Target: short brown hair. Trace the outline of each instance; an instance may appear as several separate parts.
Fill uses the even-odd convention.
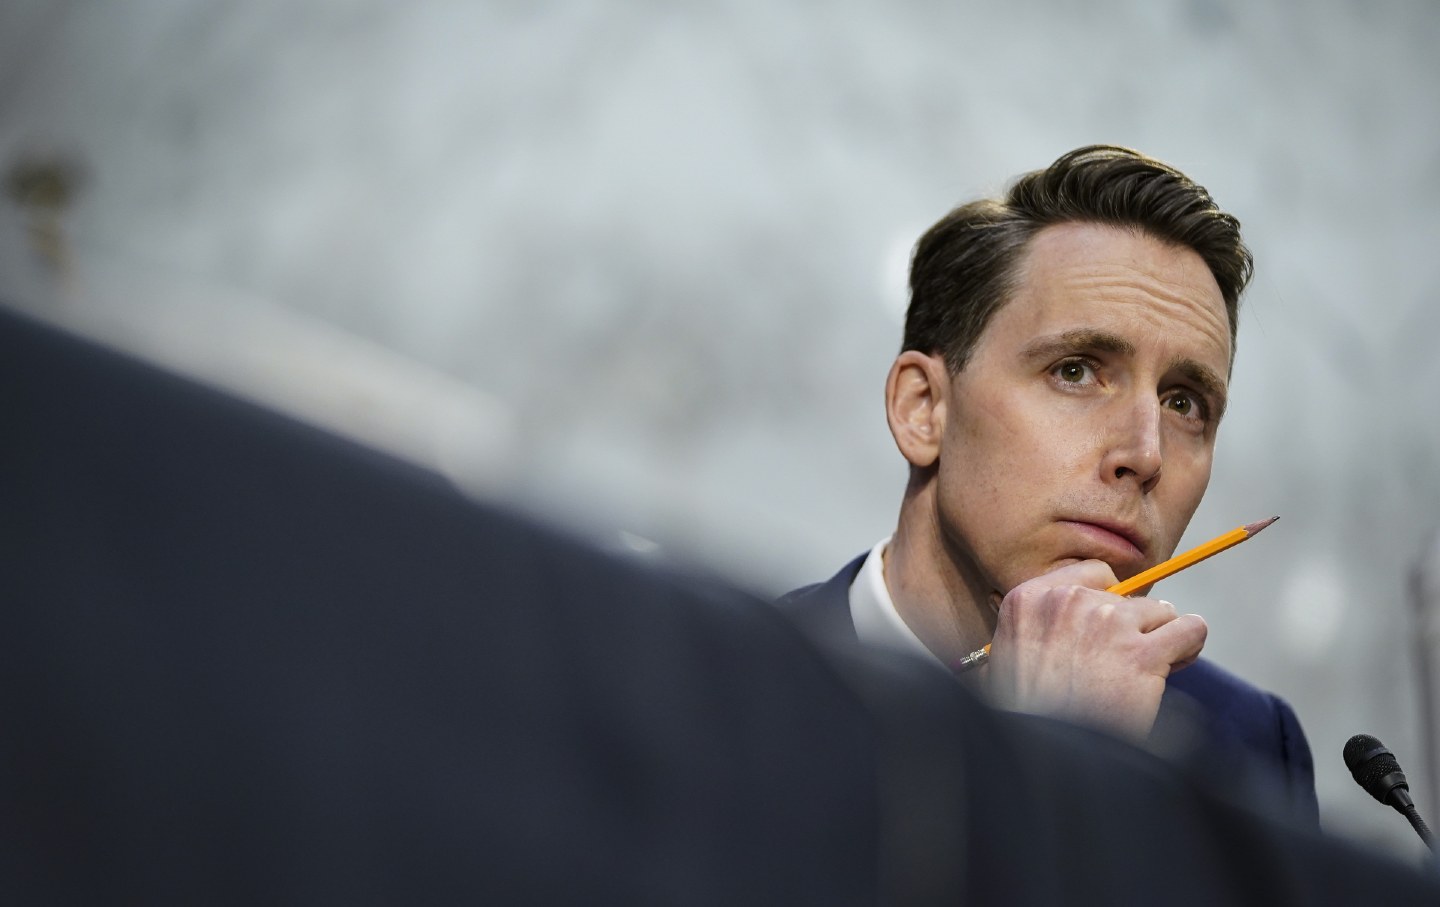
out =
[[[1239,220],[1218,208],[1206,189],[1172,166],[1125,147],[1092,144],[1069,152],[1044,169],[1022,175],[1001,199],[982,199],[953,209],[918,240],[912,261],[910,279],[911,294],[902,349],[943,354],[951,374],[962,370],[987,323],[1014,291],[1018,265],[1031,239],[1044,227],[1067,222],[1088,222],[1133,228],[1195,251],[1205,262],[1220,288],[1227,310],[1233,351],[1236,338],[1239,300],[1253,273],[1253,258],[1241,239]]]

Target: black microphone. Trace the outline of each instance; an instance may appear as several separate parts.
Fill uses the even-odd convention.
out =
[[[1344,746],[1343,758],[1356,782],[1380,802],[1391,806],[1406,816],[1421,838],[1432,851],[1436,851],[1436,841],[1419,814],[1409,793],[1408,782],[1395,757],[1378,739],[1370,735],[1358,734],[1350,738]]]

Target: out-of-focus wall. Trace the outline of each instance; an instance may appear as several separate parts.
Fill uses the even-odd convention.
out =
[[[442,469],[481,493],[503,496],[624,545],[704,561],[770,592],[823,577],[890,530],[905,476],[882,420],[882,379],[898,344],[907,248],[946,209],[1088,141],[1128,143],[1187,169],[1243,220],[1259,269],[1244,306],[1233,392],[1210,493],[1185,541],[1194,544],[1245,521],[1281,514],[1264,538],[1166,584],[1165,596],[1210,619],[1209,656],[1291,700],[1311,735],[1326,826],[1342,835],[1418,855],[1406,824],[1352,785],[1338,754],[1352,732],[1373,732],[1400,754],[1424,803],[1440,782],[1426,771],[1406,577],[1440,519],[1440,355],[1440,109],[1440,8],[1427,0],[1296,4],[1239,0],[774,4],[331,2],[15,2],[0,7],[0,164],[73,162],[74,199],[55,204],[15,186],[0,218],[0,297]]]

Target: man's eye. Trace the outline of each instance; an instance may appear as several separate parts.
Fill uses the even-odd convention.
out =
[[[1087,364],[1077,361],[1060,363],[1055,370],[1055,374],[1063,381],[1069,383],[1080,383],[1087,378],[1090,368]]]
[[[1167,404],[1169,408],[1181,415],[1189,417],[1193,416],[1198,417],[1203,416],[1203,406],[1189,394],[1177,393],[1168,398]]]

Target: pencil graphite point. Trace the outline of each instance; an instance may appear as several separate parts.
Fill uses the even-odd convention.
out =
[[[1279,519],[1278,515],[1267,519],[1249,524],[1243,527],[1248,536],[1253,536],[1274,522]]]

